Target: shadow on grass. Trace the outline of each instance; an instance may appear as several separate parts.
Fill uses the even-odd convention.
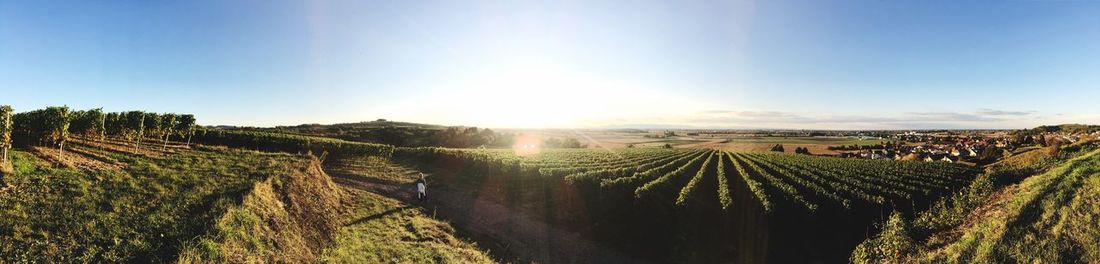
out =
[[[375,214],[358,219],[347,224],[344,226],[350,226],[364,223],[378,219],[406,210],[415,208],[417,206],[409,205],[404,206],[391,209]]]

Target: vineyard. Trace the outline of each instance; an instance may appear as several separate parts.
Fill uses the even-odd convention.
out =
[[[651,259],[698,262],[737,259],[747,262],[821,260],[843,260],[878,219],[894,210],[909,212],[926,207],[936,198],[968,184],[975,172],[971,167],[941,163],[843,159],[771,153],[736,152],[696,149],[630,149],[611,151],[577,150],[547,150],[531,156],[516,155],[510,150],[482,150],[431,148],[396,148],[394,158],[443,172],[446,182],[499,198],[501,202],[543,217],[549,222],[586,233],[628,252],[645,255]],[[806,252],[806,256],[785,256],[769,250],[769,245],[784,245],[782,252]]]
[[[313,154],[323,160],[330,155],[340,159],[371,156],[387,159],[433,174],[432,182],[495,203],[553,226],[587,237],[611,250],[659,262],[687,262],[708,263],[732,260],[739,262],[843,262],[858,244],[878,229],[875,225],[894,211],[911,215],[930,207],[938,198],[969,185],[977,171],[969,166],[945,163],[845,159],[762,152],[735,152],[707,149],[632,148],[611,150],[579,149],[544,149],[524,152],[510,149],[458,149],[434,147],[400,147],[305,135],[195,127],[192,115],[160,114],[137,111],[106,113],[99,109],[73,112],[64,106],[13,114],[10,108],[0,108],[0,147],[20,146],[41,158],[91,170],[117,170],[127,167],[114,152],[132,153],[154,158],[187,153],[193,143],[266,151]],[[502,226],[502,230],[525,228],[521,226]]]

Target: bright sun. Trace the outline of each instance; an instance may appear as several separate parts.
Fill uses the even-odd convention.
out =
[[[587,124],[603,123],[608,120],[625,118],[640,118],[648,115],[667,114],[671,111],[688,111],[693,106],[677,104],[670,95],[656,93],[646,85],[634,83],[627,78],[618,78],[608,75],[597,75],[561,64],[549,63],[545,60],[514,60],[502,63],[487,63],[461,73],[458,77],[442,79],[435,82],[437,93],[432,95],[427,102],[419,102],[414,108],[426,114],[452,124],[474,124],[487,127],[516,128],[583,127]]]

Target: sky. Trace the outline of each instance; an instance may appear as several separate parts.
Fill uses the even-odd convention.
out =
[[[716,1],[46,1],[0,1],[0,104],[11,104],[17,112],[57,105],[83,109],[102,107],[107,111],[139,110],[195,114],[200,124],[261,126],[353,122],[384,119],[426,123],[506,128],[576,128],[631,127],[847,129],[1019,128],[1058,123],[1100,123],[1100,0],[934,1],[838,1],[816,0]]]

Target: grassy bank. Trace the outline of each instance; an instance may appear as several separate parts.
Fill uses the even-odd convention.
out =
[[[73,144],[61,166],[51,162],[41,152],[13,150],[13,173],[3,176],[8,188],[0,194],[0,238],[0,260],[7,262],[165,262],[175,259],[182,244],[203,233],[259,181],[291,169],[306,160],[300,156],[220,149],[205,149],[201,151],[178,150],[161,153],[146,152],[137,154],[119,150],[110,146],[96,147]]]

